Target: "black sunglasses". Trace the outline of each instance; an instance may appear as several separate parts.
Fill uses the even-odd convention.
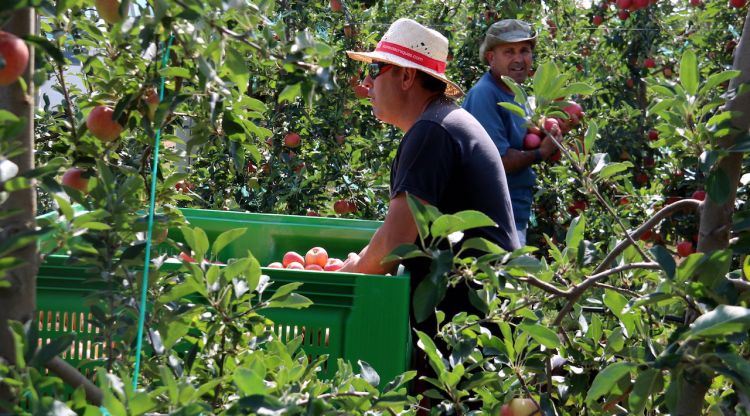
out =
[[[368,65],[368,74],[373,81],[379,76],[383,74],[389,70],[393,65],[388,63],[382,62],[373,62]]]

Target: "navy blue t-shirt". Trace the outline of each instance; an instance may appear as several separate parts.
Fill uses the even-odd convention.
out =
[[[506,178],[499,152],[487,133],[475,118],[448,99],[438,99],[430,104],[417,122],[413,125],[402,139],[391,168],[391,198],[402,192],[408,192],[426,201],[446,215],[465,210],[476,210],[485,214],[497,223],[498,227],[487,227],[467,231],[464,238],[483,237],[510,251],[520,247],[516,232]]]

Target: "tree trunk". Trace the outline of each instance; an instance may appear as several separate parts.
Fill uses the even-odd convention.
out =
[[[28,321],[34,317],[36,294],[35,280],[39,265],[37,246],[33,243],[10,254],[10,256],[23,260],[25,264],[11,271],[6,277],[10,283],[10,287],[0,290],[0,356],[11,362],[15,361],[15,347],[7,325],[8,320]],[[20,83],[16,82],[6,87],[0,87],[0,109],[9,111],[26,121],[25,127],[17,139],[25,152],[21,155],[11,159],[18,167],[20,175],[33,169],[34,91],[31,75],[34,67],[34,54],[30,53],[29,63],[23,76],[28,86],[28,95],[24,93]],[[5,203],[0,204],[0,213],[17,212],[17,214],[0,220],[0,242],[18,233],[35,227],[36,203],[35,186],[28,189],[12,192]],[[15,12],[10,21],[3,29],[20,37],[35,33],[35,11],[31,8],[25,8]],[[7,398],[8,391],[0,384],[0,399]]]
[[[717,204],[709,198],[705,199],[701,211],[699,231],[698,251],[705,253],[726,248],[730,237],[736,192],[742,172],[742,161],[744,154],[740,153],[732,153],[719,161],[717,168],[725,173],[729,181],[730,194],[724,204]],[[732,98],[726,105],[726,111],[738,112],[732,119],[732,126],[739,130],[739,134],[732,134],[719,141],[720,146],[725,149],[731,147],[739,136],[747,133],[750,126],[750,93]],[[685,382],[678,397],[691,398],[695,400],[680,400],[675,413],[678,416],[700,416],[704,402],[704,398],[711,384],[711,377],[707,377],[706,383]],[[750,84],[750,11],[745,20],[742,36],[735,51],[733,69],[740,70],[742,74],[730,81],[730,89],[736,88],[743,84]]]

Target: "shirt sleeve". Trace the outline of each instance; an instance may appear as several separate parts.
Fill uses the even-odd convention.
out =
[[[432,205],[437,205],[444,193],[455,163],[456,147],[447,131],[437,123],[429,121],[420,121],[412,127],[408,134],[404,137],[398,157],[394,164],[395,173],[391,185],[391,198],[402,192],[408,192],[426,201]]]
[[[504,156],[510,146],[507,129],[501,118],[499,111],[501,109],[494,94],[485,88],[480,88],[469,92],[462,106],[477,119],[487,132],[497,147],[501,155]]]

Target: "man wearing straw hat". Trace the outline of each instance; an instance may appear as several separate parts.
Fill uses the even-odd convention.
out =
[[[528,222],[530,217],[533,192],[536,176],[531,166],[548,159],[558,150],[551,136],[546,136],[537,149],[524,150],[523,143],[527,129],[523,118],[498,105],[499,102],[515,103],[512,91],[502,80],[501,76],[508,76],[519,84],[525,81],[531,68],[536,37],[528,23],[514,19],[506,19],[497,22],[489,27],[479,51],[480,60],[489,64],[489,71],[471,88],[464,101],[463,107],[475,117],[485,128],[500,152],[508,181],[516,228],[521,244],[525,245]]]
[[[396,264],[382,264],[381,260],[400,245],[418,243],[418,233],[415,221],[407,203],[406,192],[448,214],[466,210],[478,210],[492,218],[498,225],[466,231],[465,238],[483,237],[510,251],[519,248],[504,169],[498,150],[484,129],[475,118],[455,104],[452,99],[462,95],[462,90],[445,76],[448,41],[443,35],[412,20],[400,19],[391,25],[373,52],[346,52],[350,58],[368,63],[369,71],[362,84],[368,88],[373,113],[379,120],[397,127],[404,132],[391,171],[389,208],[383,225],[376,231],[369,243],[358,255],[351,255],[341,271],[374,274],[393,272]],[[467,285],[461,284],[454,288],[450,288],[437,308],[446,313],[447,319],[462,311],[479,312],[469,303]],[[412,293],[425,280],[431,265],[427,262],[404,262],[411,275]],[[412,323],[421,330],[434,336],[436,325],[434,314],[426,320]]]

